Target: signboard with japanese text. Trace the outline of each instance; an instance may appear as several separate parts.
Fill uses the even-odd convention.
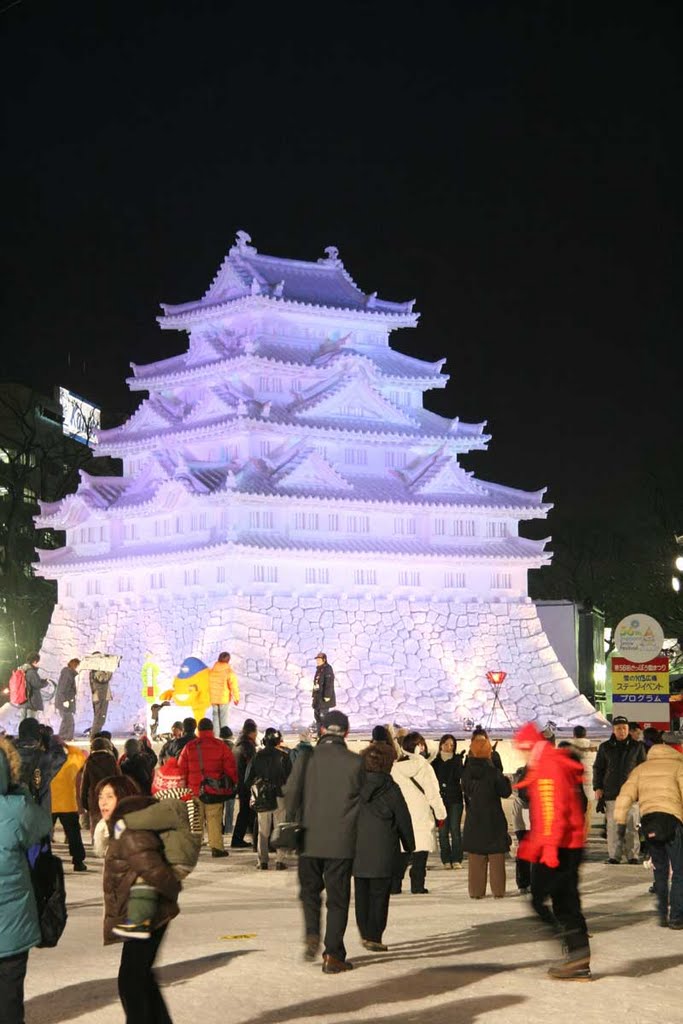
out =
[[[669,693],[669,663],[667,658],[658,658],[640,664],[636,664],[622,657],[613,657],[611,674],[613,702],[622,702],[626,699],[630,701],[631,697],[640,698],[642,703],[644,698],[662,697],[662,701],[651,701],[655,703],[668,703]]]
[[[665,694],[631,694],[613,694],[613,704],[622,704],[631,703],[629,704],[652,705],[660,704],[669,705],[669,697]]]

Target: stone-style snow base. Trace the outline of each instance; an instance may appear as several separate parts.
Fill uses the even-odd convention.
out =
[[[500,694],[511,723],[553,720],[559,727],[580,723],[590,727],[605,723],[569,679],[544,633],[532,601],[455,604],[405,599],[272,595],[235,595],[187,592],[187,596],[56,607],[42,650],[41,669],[54,679],[69,659],[97,651],[123,655],[120,667],[111,682],[114,697],[107,724],[111,729],[127,731],[146,718],[140,671],[149,653],[159,667],[159,689],[169,688],[183,658],[193,655],[211,665],[221,650],[230,650],[244,699],[231,713],[232,725],[239,726],[246,715],[255,718],[261,728],[271,724],[286,728],[311,721],[310,696],[315,654],[322,648],[336,671],[337,706],[349,713],[354,731],[386,720],[425,730],[456,728],[467,731],[472,722],[488,721],[493,696],[485,672],[502,668],[508,674]],[[90,724],[92,712],[87,678],[79,677],[78,729]],[[505,717],[497,714],[492,726],[506,727]]]

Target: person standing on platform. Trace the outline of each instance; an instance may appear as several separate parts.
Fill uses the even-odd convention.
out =
[[[230,653],[221,651],[209,674],[209,690],[215,736],[220,738],[220,729],[224,726],[228,726],[228,715],[230,704],[239,705],[240,695],[238,679],[230,663]]]
[[[55,694],[55,706],[60,716],[59,736],[64,741],[71,741],[74,737],[74,727],[76,707],[76,697],[77,693],[76,680],[80,659],[74,658],[69,661],[66,667],[61,670]]]
[[[63,828],[75,872],[83,872],[87,870],[85,862],[86,854],[82,839],[79,817],[79,795],[77,791],[77,780],[87,760],[87,753],[75,745],[65,744],[66,760],[51,782],[51,806],[53,826],[59,820]]]
[[[26,702],[21,707],[19,717],[21,721],[30,718],[38,718],[39,712],[43,712],[44,706],[41,691],[47,684],[48,680],[43,678],[39,675],[38,668],[41,656],[37,653],[33,653],[28,656],[26,662],[20,667],[25,676],[26,694]]]
[[[105,725],[109,704],[112,698],[110,683],[113,673],[101,670],[90,670],[89,679],[93,705],[93,723],[89,734],[92,736],[101,731]],[[93,657],[98,656],[102,652],[93,652]]]
[[[607,828],[608,864],[620,864],[622,846],[629,864],[638,864],[640,844],[637,829],[639,820],[637,806],[630,806],[624,844],[619,843],[615,818],[615,807],[618,794],[634,768],[645,761],[646,754],[643,742],[637,742],[629,736],[629,721],[625,716],[617,715],[612,721],[613,735],[599,746],[593,768],[593,785],[596,801],[604,800]]]
[[[564,959],[550,967],[548,974],[555,980],[586,981],[591,979],[589,938],[585,919],[582,912],[579,890],[579,867],[583,856],[585,815],[582,786],[583,766],[565,749],[555,749],[532,723],[527,723],[514,735],[514,744],[527,761],[527,773],[517,786],[529,795],[530,828],[519,844],[519,856],[532,863],[531,890],[533,908],[540,918],[547,923],[560,926],[563,944],[566,954]],[[552,904],[552,913],[546,905],[548,898]]]
[[[334,684],[334,672],[332,666],[328,663],[326,654],[320,651],[316,656],[316,669],[314,677],[312,695],[312,706],[318,734],[320,733],[322,719],[328,711],[335,708],[336,704]]]
[[[353,966],[346,958],[344,938],[348,920],[352,866],[356,848],[357,822],[362,777],[360,756],[348,750],[345,739],[349,731],[349,719],[339,710],[327,712],[321,723],[321,738],[310,754],[298,757],[285,790],[286,821],[300,821],[303,827],[303,848],[299,857],[300,896],[303,907],[305,927],[304,958],[314,962],[320,949],[321,917],[321,893],[326,891],[327,917],[323,953],[323,973],[336,974],[351,970]]]

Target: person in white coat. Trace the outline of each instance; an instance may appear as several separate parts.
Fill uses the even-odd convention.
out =
[[[415,838],[415,851],[412,855],[410,872],[411,894],[423,894],[429,892],[425,887],[426,866],[429,852],[437,850],[436,837],[436,826],[441,827],[447,816],[447,812],[440,795],[439,783],[432,767],[426,759],[427,747],[424,739],[418,732],[410,732],[403,738],[402,755],[392,766],[391,775],[399,786],[409,809]],[[401,853],[397,856],[392,882],[391,893],[396,894],[401,892],[402,882],[410,857],[408,853]]]

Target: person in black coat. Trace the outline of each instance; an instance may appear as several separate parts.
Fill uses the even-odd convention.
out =
[[[381,940],[387,923],[394,860],[402,845],[405,853],[412,853],[416,847],[410,813],[400,788],[390,775],[391,767],[397,755],[391,743],[375,742],[361,753],[362,776],[355,857],[353,865],[356,920],[364,948],[374,951],[387,951]]]
[[[485,896],[488,872],[493,896],[499,899],[505,895],[505,857],[510,844],[506,817],[500,799],[511,796],[511,783],[493,763],[491,744],[487,738],[480,734],[473,737],[468,757],[462,773],[461,782],[466,808],[466,816],[463,834],[463,846],[468,855],[468,890],[471,898],[479,899]]]
[[[616,800],[621,788],[635,767],[645,761],[646,755],[644,744],[633,739],[629,734],[629,722],[625,716],[617,715],[612,720],[613,735],[599,746],[593,768],[593,786],[597,803],[604,800],[607,828],[608,864],[618,864],[621,858],[619,840],[614,815]],[[629,814],[624,845],[627,858],[633,864],[639,863],[638,851],[640,846],[637,829],[638,819],[634,808]]]
[[[257,790],[271,806],[263,807],[256,803],[256,809],[258,818],[257,865],[261,870],[267,870],[269,866],[269,847],[270,837],[275,827],[284,821],[285,807],[283,789],[291,772],[292,767],[289,754],[282,746],[284,738],[279,730],[271,727],[266,730],[263,740],[263,749],[257,752],[246,769],[245,781],[250,787],[255,786]],[[286,870],[286,850],[279,848],[276,853],[276,870]],[[266,787],[269,791],[268,796],[259,792]]]
[[[153,767],[149,758],[143,751],[141,744],[137,739],[131,738],[124,744],[124,754],[121,759],[120,766],[122,774],[131,778],[137,785],[141,793],[151,796],[151,788],[153,776]]]
[[[438,831],[441,859],[445,868],[461,867],[463,858],[461,827],[463,811],[463,795],[460,781],[463,767],[462,754],[456,754],[457,742],[453,734],[446,734],[440,738],[438,753],[431,763],[439,784],[442,799],[447,811],[447,817],[442,828]]]
[[[71,741],[74,737],[74,729],[77,689],[76,680],[80,659],[74,658],[69,661],[65,667],[61,670],[55,694],[55,707],[60,716],[59,736],[64,741]]]
[[[336,699],[334,685],[334,672],[332,666],[328,663],[326,654],[320,651],[316,656],[316,671],[314,677],[312,696],[312,706],[317,727],[320,734],[321,723],[325,714],[336,706]]]
[[[245,841],[245,834],[250,830],[252,834],[252,845],[255,851],[257,843],[255,812],[250,805],[250,788],[246,778],[249,766],[256,753],[257,726],[254,720],[246,719],[235,745],[234,752],[238,773],[238,784],[237,793],[239,804],[239,810],[234,826],[231,842],[231,848],[248,848],[250,844]]]
[[[349,720],[341,711],[334,710],[327,713],[322,721],[322,737],[311,754],[297,758],[285,790],[286,816],[288,821],[300,821],[303,827],[303,848],[299,857],[299,882],[306,934],[304,956],[308,961],[316,958],[320,943],[321,893],[326,892],[327,914],[323,956],[323,972],[336,974],[352,968],[347,962],[344,935],[347,926],[353,861],[356,849],[357,821],[360,800],[361,770],[360,757],[346,748],[345,738],[349,730]]]

